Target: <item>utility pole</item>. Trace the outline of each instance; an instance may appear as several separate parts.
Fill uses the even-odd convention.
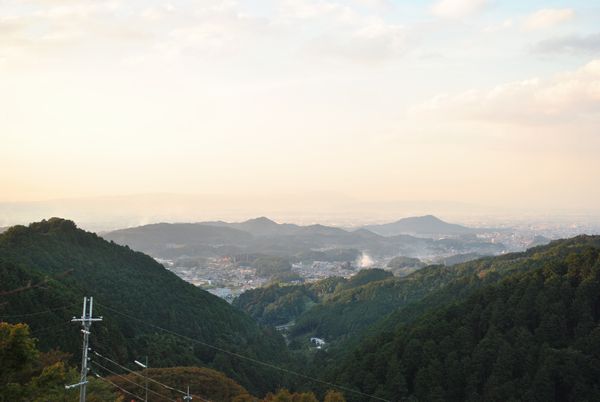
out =
[[[189,386],[187,386],[187,392],[186,396],[185,396],[182,398],[186,401],[191,401],[192,399],[192,397],[189,392]]]
[[[91,324],[96,321],[102,321],[102,317],[97,318],[93,318],[93,297],[84,297],[83,302],[83,310],[81,318],[73,317],[71,321],[74,322],[81,322],[83,337],[82,362],[81,367],[80,382],[76,384],[64,386],[68,389],[79,387],[80,389],[80,397],[79,402],[86,402],[86,393],[88,366],[89,337]]]
[[[140,362],[136,360],[134,360],[134,364],[135,363],[144,369],[147,369],[148,367],[148,356],[146,356],[145,359],[145,364],[143,364]],[[147,402],[148,402],[148,378],[146,375],[145,386],[145,397],[144,401]]]

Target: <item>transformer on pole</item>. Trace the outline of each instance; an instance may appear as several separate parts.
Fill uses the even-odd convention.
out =
[[[83,302],[83,310],[81,318],[73,317],[71,321],[74,322],[81,322],[82,327],[83,339],[82,359],[80,379],[80,383],[64,386],[67,389],[78,387],[80,388],[80,402],[85,402],[86,398],[87,375],[89,370],[88,365],[89,360],[88,356],[89,346],[89,339],[91,324],[96,321],[102,321],[102,317],[97,318],[93,318],[93,297],[84,297]]]
[[[182,398],[186,401],[190,401],[192,400],[192,396],[190,394],[189,389],[189,385],[187,388],[187,394]]]

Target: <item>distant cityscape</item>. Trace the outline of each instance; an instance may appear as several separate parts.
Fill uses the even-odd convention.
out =
[[[231,256],[209,257],[191,264],[189,260],[157,258],[155,259],[165,267],[186,281],[230,302],[245,291],[267,285],[273,281],[271,278],[258,276],[257,269],[248,264],[241,264]],[[600,232],[597,226],[542,224],[524,224],[509,230],[501,230],[479,233],[471,236],[483,242],[503,245],[503,251],[497,254],[522,251],[534,246],[546,244],[552,240],[570,237],[584,233],[592,234]],[[334,276],[347,278],[366,268],[381,268],[391,270],[388,264],[392,258],[375,257],[364,253],[356,261],[304,261],[291,263],[291,270],[299,278],[283,282],[288,284],[309,283]],[[461,254],[461,250],[449,247],[442,252],[434,254],[430,253],[417,256],[423,265],[438,264],[451,265],[484,256],[476,253]],[[399,272],[395,271],[396,276],[412,272],[420,267]],[[454,236],[438,236],[437,240],[452,240]]]
[[[165,267],[186,281],[230,302],[244,291],[263,286],[272,281],[268,278],[260,277],[256,274],[256,268],[236,265],[231,258],[215,258],[210,260],[205,264],[193,267],[178,266],[175,260],[156,259]],[[348,278],[358,272],[362,267],[346,262],[331,262],[315,261],[311,263],[292,263],[292,271],[298,274],[302,279],[287,282],[291,284],[305,282],[313,282],[333,276]]]

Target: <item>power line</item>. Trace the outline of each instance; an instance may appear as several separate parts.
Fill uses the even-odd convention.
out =
[[[134,397],[139,400],[143,400],[143,398],[135,394],[124,389],[113,382],[103,377],[96,373],[95,372],[95,376],[100,379],[112,385],[123,392],[128,394]]]
[[[257,359],[245,356],[207,343],[175,332],[150,323],[102,304],[98,303],[102,307],[128,318],[145,324],[150,327],[157,329],[189,341],[200,344],[206,347],[216,350],[234,357],[267,367],[318,383],[343,390],[347,392],[385,402],[392,402],[383,398],[368,394],[353,389],[316,378],[262,361]]]
[[[34,316],[46,314],[58,311],[65,310],[78,304],[80,303],[73,303],[73,304],[66,306],[50,309],[45,310],[31,313],[18,314],[10,315],[0,315],[0,318],[6,319],[24,317]]]
[[[93,297],[84,297],[82,314],[81,318],[73,317],[71,321],[74,322],[80,322],[82,326],[83,339],[81,372],[80,377],[80,382],[76,384],[64,386],[67,389],[79,387],[80,391],[80,398],[79,402],[86,402],[87,381],[89,356],[88,358],[89,346],[89,338],[91,326],[93,322],[102,321],[102,317],[96,318],[93,317]]]
[[[150,377],[142,375],[141,373],[132,370],[126,367],[111,359],[100,354],[95,351],[92,351],[95,355],[112,363],[126,371],[130,373],[138,376],[160,385],[165,388],[172,391],[177,392],[185,396],[187,393],[183,391],[170,386],[160,382]],[[209,402],[209,400],[203,398],[197,395],[191,395],[194,397],[199,399],[203,401]]]
[[[133,381],[109,369],[97,362],[94,361],[91,363],[114,375],[132,384],[143,388],[144,386]],[[170,398],[164,395],[150,389],[148,389],[148,392],[150,392],[160,397],[173,402],[176,402],[176,400]]]
[[[169,386],[151,378],[144,375],[136,371],[130,369],[111,359],[100,354],[95,351],[91,352],[93,353],[97,356],[102,358],[110,362],[124,370],[125,370],[130,373],[149,380],[164,387],[164,388],[180,393],[184,395],[186,393],[182,391]]]

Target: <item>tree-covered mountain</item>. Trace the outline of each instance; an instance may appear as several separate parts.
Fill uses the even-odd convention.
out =
[[[245,292],[235,300],[234,304],[248,313],[260,322],[272,325],[280,325],[294,321],[294,325],[289,328],[290,339],[303,343],[313,336],[323,338],[328,342],[333,344],[359,337],[373,325],[400,308],[428,298],[429,305],[441,305],[456,298],[463,297],[484,284],[492,283],[515,270],[524,270],[528,268],[527,264],[520,263],[521,254],[513,254],[495,259],[490,257],[451,267],[436,265],[425,267],[405,277],[394,277],[390,272],[379,269],[364,270],[350,279],[330,278],[310,284],[287,286],[274,285]],[[433,293],[437,297],[430,297]]]
[[[221,221],[203,222],[201,224],[209,226],[224,227],[232,228],[250,233],[254,236],[264,236],[268,237],[273,236],[280,236],[295,235],[300,233],[303,231],[307,231],[311,230],[295,224],[280,224],[266,217],[260,217],[237,223],[233,223]]]
[[[571,244],[600,244],[600,240],[595,237],[582,237],[574,239],[553,242],[549,245],[533,248],[525,252],[485,258],[451,266],[432,265],[404,277],[380,276],[372,274],[381,270],[363,270],[356,278],[367,275],[371,278],[363,283],[357,280],[357,286],[348,286],[348,280],[341,278],[332,278],[311,284],[279,287],[275,286],[245,292],[233,303],[261,322],[277,326],[294,320],[294,325],[289,327],[289,340],[300,342],[291,346],[300,346],[313,336],[322,338],[334,346],[339,346],[343,341],[355,340],[366,333],[385,324],[388,314],[394,320],[409,322],[431,308],[441,307],[448,303],[464,299],[481,287],[494,283],[516,272],[525,272],[552,262],[560,252]],[[326,289],[316,296],[315,289]]]
[[[234,245],[241,250],[246,249],[253,240],[253,236],[249,233],[234,228],[186,223],[171,224],[165,223],[158,223],[109,232],[101,236],[118,244],[126,245],[135,250],[149,253],[155,257],[172,258],[180,255],[199,256],[218,254],[223,247]],[[226,248],[225,253],[230,252]]]
[[[498,282],[485,286],[458,302],[450,299],[442,306],[432,304],[427,312],[414,315],[412,320],[406,318],[410,311],[399,311],[386,319],[386,323],[346,354],[345,362],[340,365],[339,358],[333,366],[330,379],[378,396],[395,401],[411,398],[426,401],[585,401],[600,400],[600,255],[600,237],[581,236],[573,239],[556,242],[505,258],[488,259],[484,264],[489,268],[477,272],[480,277],[495,276],[494,264],[500,268],[508,263],[515,266],[511,274]]]
[[[104,240],[96,235],[79,229],[71,221],[55,218],[25,226],[15,226],[0,235],[0,319],[12,322],[25,322],[29,324],[42,349],[58,348],[78,355],[81,341],[78,327],[69,321],[72,316],[80,314],[82,296],[95,296],[95,315],[104,315],[104,321],[93,326],[92,345],[122,363],[128,364],[141,356],[148,355],[154,367],[182,365],[202,365],[221,370],[251,391],[259,394],[275,388],[281,381],[277,372],[238,359],[229,354],[204,345],[274,363],[284,362],[287,357],[283,340],[274,330],[259,327],[249,316],[209,293],[185,282],[146,255]],[[188,338],[176,337],[173,333],[180,334]],[[173,332],[161,331],[158,326]]]
[[[370,282],[378,281],[393,277],[390,272],[379,269],[360,270],[362,271],[348,279],[337,277],[332,277],[308,284],[283,286],[277,283],[267,286],[246,291],[234,300],[233,304],[248,313],[260,323],[270,325],[282,325],[299,318],[304,312],[308,313],[312,307],[325,302],[337,293],[364,285]]]
[[[384,236],[394,236],[402,234],[428,235],[437,236],[453,236],[477,233],[481,231],[480,229],[471,228],[456,224],[448,223],[432,215],[426,215],[424,216],[403,218],[395,222],[385,224],[365,226],[365,229]]]
[[[497,254],[506,250],[502,244],[486,242],[474,237],[436,240],[405,235],[386,237],[364,229],[352,231],[321,225],[300,226],[293,224],[280,224],[263,217],[239,223],[229,223],[220,221],[196,223],[154,224],[112,231],[101,235],[106,239],[149,254],[154,257],[169,259],[184,257],[216,257],[246,254],[264,254],[291,258],[304,256],[315,251],[352,249],[366,252],[374,256],[391,257],[399,254],[413,257],[454,253],[479,252],[483,254]],[[337,258],[347,258],[343,254]]]
[[[416,271],[417,270],[422,268],[427,265],[417,258],[414,258],[402,256],[397,256],[390,260],[387,265],[387,268],[397,276],[405,276]]]
[[[467,253],[465,254],[457,254],[445,257],[437,258],[436,262],[443,265],[450,266],[467,262],[485,257],[484,255],[477,253]]]

